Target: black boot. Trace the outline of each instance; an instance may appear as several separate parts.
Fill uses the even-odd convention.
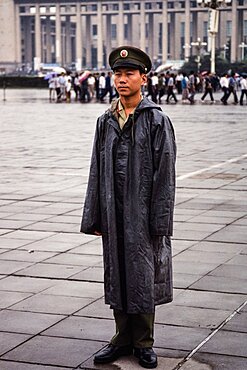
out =
[[[112,362],[116,360],[120,357],[123,356],[127,356],[133,354],[133,349],[131,345],[119,347],[114,345],[110,343],[100,351],[94,356],[94,362],[99,364],[103,364]]]
[[[156,368],[158,363],[157,360],[157,356],[153,350],[152,348],[135,348],[134,351],[134,355],[139,359],[139,363],[142,367],[151,369],[152,368]]]

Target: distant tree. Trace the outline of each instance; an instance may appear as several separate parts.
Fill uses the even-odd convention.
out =
[[[230,71],[238,73],[247,73],[247,59],[244,60],[244,61],[232,63],[227,60],[222,58],[220,50],[216,50],[216,72],[219,76],[220,75],[226,72]],[[191,56],[188,62],[184,63],[184,64],[181,69],[183,71],[187,73],[188,73],[192,70],[196,72],[197,70],[196,56]],[[200,72],[206,71],[210,71],[211,66],[210,55],[206,55],[201,57],[201,61]]]

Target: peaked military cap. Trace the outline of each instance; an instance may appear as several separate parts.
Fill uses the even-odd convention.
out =
[[[139,49],[135,47],[129,46],[122,46],[115,49],[110,53],[109,58],[109,64],[113,71],[114,70],[123,67],[128,67],[138,69],[142,72],[144,73],[148,73],[151,69],[152,67],[152,63],[149,57],[146,53]]]

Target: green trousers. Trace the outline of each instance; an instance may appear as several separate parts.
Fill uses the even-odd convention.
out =
[[[154,342],[154,314],[128,314],[122,311],[117,310],[113,310],[116,326],[116,333],[111,340],[111,344],[118,346],[132,345],[136,348],[145,348],[152,347]]]

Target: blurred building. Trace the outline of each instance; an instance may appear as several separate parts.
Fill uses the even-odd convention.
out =
[[[120,45],[129,44],[139,47],[147,51],[152,57],[154,64],[165,63],[169,60],[182,60],[196,54],[196,46],[192,47],[190,43],[199,39],[208,43],[208,9],[199,7],[197,1],[185,0],[112,0],[108,1],[100,0],[96,1],[76,0],[0,0],[0,68],[14,69],[21,66],[32,69],[38,69],[41,63],[56,63],[60,65],[81,68],[101,68],[107,66],[107,56],[113,48]],[[220,9],[220,23],[216,41],[216,48],[221,49],[222,54],[233,62],[239,60],[247,55],[247,24],[247,0],[233,0],[231,5]]]

